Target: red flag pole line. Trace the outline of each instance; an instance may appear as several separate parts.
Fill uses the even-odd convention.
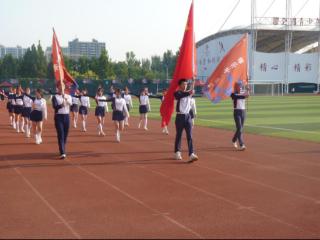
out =
[[[162,124],[161,122],[162,127],[167,126],[170,122],[174,109],[174,94],[178,87],[178,83],[180,79],[192,79],[193,81],[191,88],[191,90],[194,86],[194,82],[196,73],[195,59],[196,60],[195,46],[194,23],[194,2],[192,1],[190,9],[182,43],[180,48],[180,52],[178,57],[176,66],[174,74],[167,93],[161,105],[160,111],[162,119]]]
[[[69,73],[66,68],[65,65],[62,51],[54,29],[53,30],[52,50],[52,54],[53,68],[56,81],[56,84],[57,88],[60,84],[62,87],[62,91],[64,95],[65,91],[69,94],[71,93],[72,87],[77,88],[77,85],[78,86],[76,82]]]

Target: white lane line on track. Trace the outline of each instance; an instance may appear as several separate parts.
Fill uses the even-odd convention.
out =
[[[139,168],[146,169],[146,171],[153,172],[153,173],[180,184],[195,190],[213,198],[221,200],[230,204],[238,208],[238,209],[242,209],[253,213],[257,215],[262,216],[270,220],[272,220],[287,226],[298,230],[302,232],[307,232],[315,236],[319,236],[316,233],[309,231],[308,231],[300,227],[282,220],[281,219],[264,213],[256,210],[252,207],[247,207],[238,202],[231,200],[214,193],[210,192],[198,187],[184,182],[178,179],[173,178],[162,173],[158,171],[148,169],[148,168],[141,166],[139,166]]]
[[[164,218],[175,225],[186,231],[190,233],[195,237],[197,238],[204,239],[204,237],[190,228],[179,222],[171,217],[166,213],[162,213],[156,209],[148,205],[142,201],[133,196],[127,192],[123,190],[99,176],[92,172],[82,167],[67,160],[70,164],[76,167],[87,174],[94,178],[103,184],[108,186],[135,202],[141,205],[145,208],[149,210],[154,214],[162,216]],[[122,159],[117,158],[120,160]]]
[[[30,188],[41,200],[56,216],[67,228],[72,234],[76,239],[81,239],[81,237],[80,235],[68,222],[54,207],[54,206],[49,203],[46,199],[36,188],[21,172],[18,168],[14,168],[15,171],[23,180]]]

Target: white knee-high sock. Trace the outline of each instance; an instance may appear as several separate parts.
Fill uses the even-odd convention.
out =
[[[148,119],[146,118],[145,117],[144,128],[147,128]]]
[[[21,130],[24,130],[25,121],[23,120],[22,119],[21,126]]]
[[[16,128],[17,132],[20,132],[19,123],[19,121],[17,121],[16,124]]]

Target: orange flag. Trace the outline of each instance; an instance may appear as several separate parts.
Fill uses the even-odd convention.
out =
[[[56,86],[60,85],[62,83],[66,84],[65,85],[65,93],[70,94],[74,94],[74,93],[78,87],[78,85],[76,82],[68,72],[65,66],[62,51],[57,38],[55,31],[53,29],[52,55],[53,66],[56,82]]]
[[[174,110],[174,94],[178,87],[178,83],[180,79],[191,79],[196,76],[196,54],[194,28],[194,3],[192,2],[190,9],[186,27],[185,29],[184,36],[180,49],[180,52],[178,57],[176,66],[173,78],[171,82],[167,93],[161,105],[160,111],[162,118],[162,127],[168,125],[171,119],[172,114]]]
[[[241,38],[241,39],[227,54],[223,59],[216,69],[208,79],[207,85],[204,89],[204,93],[213,103],[217,103],[224,99],[229,98],[234,90],[235,84],[239,82],[244,85],[248,85],[247,62],[247,52],[248,38],[247,34]]]

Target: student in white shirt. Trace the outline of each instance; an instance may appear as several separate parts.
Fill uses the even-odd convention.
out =
[[[112,120],[114,121],[115,129],[116,141],[119,142],[120,142],[120,131],[123,131],[124,127],[124,123],[125,117],[129,117],[129,113],[127,108],[125,99],[121,97],[121,91],[120,89],[116,89],[115,92],[115,97],[110,98],[106,100],[100,100],[98,101],[105,102],[112,102],[113,109]]]
[[[90,99],[88,95],[87,96],[87,91],[88,90],[84,89],[79,97],[80,97],[80,105],[79,112],[81,117],[82,123],[82,131],[85,132],[87,131],[86,126],[87,118],[88,114],[88,110],[90,107]]]
[[[105,112],[108,112],[108,106],[106,101],[99,101],[108,99],[103,95],[103,88],[98,88],[97,94],[95,98],[97,106],[96,107],[95,111],[95,115],[97,119],[98,127],[98,135],[101,136],[99,135],[105,136],[105,134],[103,130],[103,128],[105,117]]]
[[[23,125],[22,113],[23,109],[23,95],[21,86],[20,86],[18,87],[17,88],[17,92],[14,98],[15,106],[14,105],[15,121],[16,129],[17,133],[24,132]]]
[[[13,105],[15,93],[16,89],[12,87],[10,87],[10,89],[8,93],[7,94],[7,109],[9,114],[9,118],[10,124],[15,130],[14,113],[14,105]]]
[[[140,95],[134,95],[137,96],[139,99],[139,103],[140,103],[139,107],[140,119],[138,126],[138,128],[140,128],[143,121],[144,123],[143,127],[147,132],[148,128],[147,126],[148,120],[148,112],[152,111],[151,110],[151,106],[150,105],[148,89],[146,88],[145,88],[141,90]]]
[[[23,97],[23,101],[24,107],[23,106],[22,116],[24,120],[23,122],[24,126],[22,126],[22,130],[25,126],[26,137],[30,138],[31,135],[30,134],[32,125],[30,120],[30,116],[32,109],[33,102],[33,98],[30,95],[30,89],[28,86],[25,91],[25,93]]]
[[[30,114],[30,120],[32,121],[32,125],[33,133],[35,137],[35,140],[36,144],[41,144],[42,142],[43,122],[43,120],[47,120],[47,110],[46,101],[43,97],[42,95],[42,91],[38,88],[36,91],[36,97],[32,98],[33,102],[32,106],[32,110]]]
[[[236,84],[235,88],[235,92],[231,94],[231,97],[233,101],[234,113],[234,119],[236,127],[236,131],[232,140],[233,146],[237,149],[243,151],[247,148],[246,147],[243,140],[243,132],[244,124],[246,117],[246,99],[249,98],[249,92],[247,87],[243,86],[242,81],[240,81]],[[237,142],[239,142],[239,146],[238,146]]]
[[[123,97],[126,103],[126,106],[129,113],[131,109],[132,108],[133,108],[132,98],[130,94],[129,95],[129,91],[128,87],[125,87],[125,89]],[[125,125],[128,126],[129,126],[129,121],[128,123],[129,117],[130,116],[125,116]]]
[[[70,108],[71,118],[72,116],[73,127],[76,128],[77,128],[77,124],[79,112],[79,99],[78,90],[77,90],[74,95],[73,97],[72,95],[72,104]]]
[[[52,105],[55,111],[55,117],[54,117],[56,132],[57,130],[58,143],[60,155],[60,159],[65,159],[66,157],[66,151],[65,146],[66,148],[67,139],[69,131],[70,123],[70,116],[69,118],[70,111],[70,107],[72,104],[72,99],[70,95],[64,93],[65,86],[63,83],[58,85],[58,93],[52,97]]]
[[[175,92],[174,96],[177,101],[176,110],[176,117],[175,124],[176,128],[175,151],[175,158],[178,160],[182,160],[181,151],[181,141],[183,130],[186,130],[187,139],[189,154],[189,161],[190,163],[198,160],[198,156],[194,152],[192,134],[192,122],[190,114],[191,106],[191,100],[194,93],[194,80],[193,80],[191,88],[188,92],[187,89],[188,84],[186,79],[181,79],[179,82],[179,90]]]

